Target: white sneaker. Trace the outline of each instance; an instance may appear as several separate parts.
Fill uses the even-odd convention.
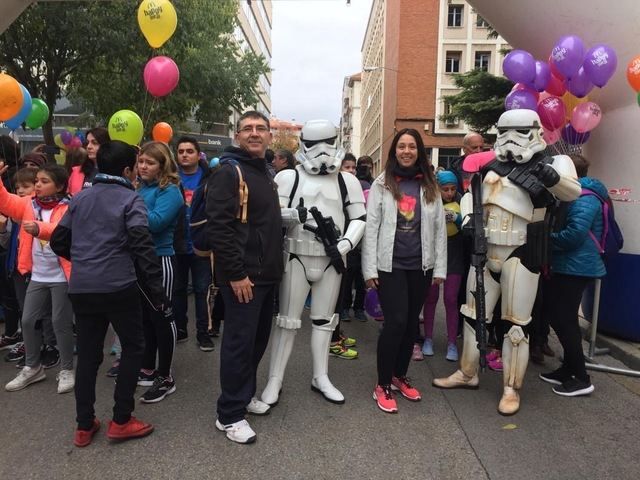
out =
[[[264,415],[268,414],[271,407],[266,403],[261,401],[254,396],[249,403],[246,408],[248,413],[256,415]]]
[[[42,364],[36,368],[25,366],[16,377],[16,378],[5,385],[5,389],[8,391],[17,391],[25,388],[31,384],[45,379],[46,375],[42,366]]]
[[[252,429],[247,421],[243,419],[243,420],[231,424],[225,425],[221,424],[219,420],[216,420],[216,428],[221,431],[225,431],[228,439],[237,443],[244,444],[253,443],[257,438],[256,434]]]
[[[58,382],[57,393],[61,394],[66,393],[73,391],[75,384],[75,375],[73,370],[63,370],[58,373],[57,378]]]

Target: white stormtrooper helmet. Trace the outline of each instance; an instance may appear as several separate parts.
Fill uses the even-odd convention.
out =
[[[546,143],[542,137],[543,130],[541,124],[538,114],[534,111],[526,109],[517,109],[504,112],[500,117],[497,123],[498,134],[494,149],[497,160],[504,162],[513,160],[517,163],[525,163],[529,161],[534,154],[546,148]]]
[[[296,155],[297,160],[298,160],[307,173],[314,175],[325,175],[334,173],[339,171],[345,153],[342,149],[338,147],[336,127],[329,120],[311,120],[306,122],[302,129],[300,139],[300,147]]]

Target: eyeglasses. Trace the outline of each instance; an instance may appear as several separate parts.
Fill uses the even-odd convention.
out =
[[[269,128],[265,125],[261,125],[253,126],[247,125],[239,130],[239,133],[250,134],[254,132],[254,131],[258,133],[259,134],[261,134],[269,132]]]

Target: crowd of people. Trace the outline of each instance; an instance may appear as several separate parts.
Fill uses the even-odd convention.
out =
[[[0,280],[5,329],[0,341],[7,362],[15,362],[21,370],[4,387],[10,393],[46,379],[48,369],[58,366],[57,393],[75,392],[77,421],[74,443],[80,448],[89,445],[102,424],[95,416],[96,381],[107,336],[115,360],[106,375],[117,378],[112,419],[106,434],[112,441],[148,436],[154,426],[133,416],[136,385],[148,387],[139,400],[145,403],[159,403],[179,387],[172,367],[177,342],[189,340],[188,297],[191,288],[195,298],[195,338],[200,351],[211,352],[224,320],[220,350],[220,386],[216,425],[232,442],[251,443],[257,438],[245,414],[264,415],[276,404],[305,297],[312,321],[313,389],[335,404],[345,400],[328,379],[326,356],[357,359],[356,341],[342,329],[351,320],[368,321],[363,302],[368,289],[376,289],[384,317],[377,343],[377,377],[372,397],[383,412],[397,413],[396,391],[409,401],[419,401],[422,395],[407,376],[411,361],[434,355],[434,318],[441,284],[446,314],[447,361],[459,361],[458,338],[467,327],[460,312],[471,287],[463,287],[470,268],[471,241],[463,235],[465,214],[463,196],[469,187],[469,175],[462,169],[466,157],[484,150],[484,139],[475,132],[464,138],[464,156],[437,168],[432,167],[419,131],[403,128],[394,135],[382,172],[374,179],[372,158],[341,153],[334,137],[300,138],[304,151],[317,149],[338,165],[299,163],[289,150],[268,151],[272,139],[268,117],[250,110],[237,121],[234,146],[226,148],[217,166],[210,169],[195,137],[182,136],[172,146],[154,141],[135,147],[110,139],[105,128],[89,129],[84,147],[68,149],[65,166],[50,162],[42,147],[24,153],[10,137],[0,136],[0,245],[3,249]],[[550,242],[552,255],[542,276],[530,335],[531,355],[554,355],[548,345],[549,324],[556,332],[565,352],[560,369],[539,376],[563,396],[586,395],[593,391],[582,353],[577,317],[581,295],[590,280],[607,274],[594,239],[603,233],[602,206],[597,196],[583,195],[571,202],[556,202]],[[344,215],[334,243],[320,243],[322,233],[306,231],[315,204],[305,204],[304,175],[337,179],[334,198]],[[500,324],[505,315],[497,308],[490,329],[489,367],[502,371],[501,340],[509,335]],[[192,217],[195,198],[204,203],[207,246],[204,253],[194,245]],[[588,162],[579,155],[571,156],[582,185],[607,199],[603,183],[587,176]],[[275,316],[269,383],[259,396],[257,370],[269,342]],[[477,375],[465,372],[464,351],[458,380],[439,381],[442,388],[477,386]],[[310,285],[303,292],[295,289],[301,277]],[[332,304],[317,306],[328,298]]]

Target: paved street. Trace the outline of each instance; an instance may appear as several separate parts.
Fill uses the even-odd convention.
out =
[[[480,391],[440,391],[429,386],[433,377],[451,373],[455,365],[444,360],[444,327],[441,314],[436,327],[436,356],[426,361],[412,364],[409,373],[423,393],[423,402],[411,403],[399,398],[399,414],[389,415],[378,410],[370,395],[375,381],[375,347],[378,325],[375,321],[344,323],[344,330],[358,339],[360,358],[354,361],[330,358],[332,380],[344,393],[348,402],[341,406],[331,405],[309,389],[311,367],[308,355],[310,330],[308,322],[298,336],[280,402],[268,416],[249,418],[258,435],[258,443],[248,446],[233,444],[215,429],[215,400],[218,394],[218,342],[214,353],[199,352],[193,338],[178,346],[175,369],[178,391],[158,405],[137,405],[136,415],[156,425],[156,431],[146,439],[110,445],[103,429],[89,447],[80,449],[73,447],[74,411],[73,395],[56,395],[55,372],[49,371],[46,380],[17,393],[0,392],[2,427],[0,435],[0,479],[80,479],[139,478],[143,479],[204,478],[252,479],[317,478],[373,479],[394,477],[429,479],[575,479],[586,478],[637,479],[640,468],[640,380],[593,372],[595,392],[590,398],[565,399],[552,394],[550,386],[535,378],[543,369],[530,364],[521,413],[508,419],[496,413],[502,376],[491,371],[482,375]],[[100,420],[109,420],[113,382],[104,375],[111,361],[107,356],[99,377],[97,410]],[[14,365],[0,361],[0,379],[3,385],[17,373]],[[264,386],[268,355],[260,374],[260,386]],[[613,358],[605,357],[602,361],[619,365]]]

